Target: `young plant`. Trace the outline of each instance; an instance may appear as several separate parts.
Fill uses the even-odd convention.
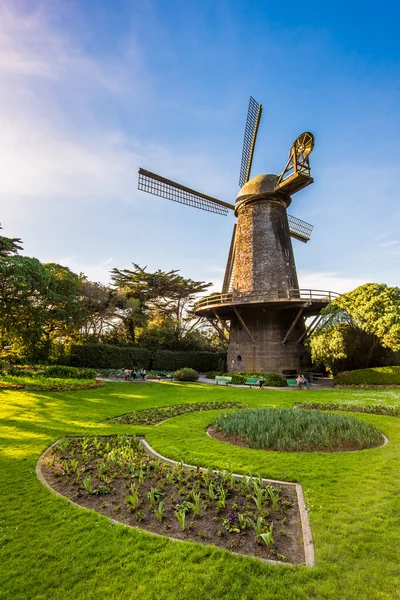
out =
[[[259,512],[263,511],[262,510],[262,505],[265,489],[257,486],[255,485],[254,487],[256,492],[256,496],[252,496],[252,498],[256,505]]]
[[[131,510],[135,510],[139,504],[138,489],[135,485],[131,484],[131,495],[126,496],[126,501],[128,504]]]
[[[211,500],[214,500],[215,498],[215,492],[212,483],[210,482],[208,490],[208,495]]]
[[[223,487],[221,485],[218,489],[218,504],[221,508],[225,508],[226,504],[226,493]]]
[[[158,506],[158,509],[155,509],[154,512],[157,518],[161,523],[163,518],[164,513],[163,506],[163,502],[161,501]]]
[[[200,492],[194,492],[193,490],[192,494],[193,502],[189,502],[190,507],[193,511],[194,516],[198,516],[200,513]]]
[[[138,476],[139,483],[142,484],[144,483],[144,472],[142,468],[140,468]]]
[[[274,543],[273,534],[273,523],[271,523],[269,527],[267,527],[265,532],[262,533],[258,536],[257,537],[263,541],[269,549],[270,545]]]
[[[185,529],[185,525],[186,513],[184,510],[180,510],[176,512],[175,515],[181,527],[182,531],[186,530]]]
[[[262,517],[258,517],[257,521],[253,521],[252,519],[248,518],[248,522],[250,526],[252,526],[256,534],[256,536],[258,539],[262,532],[264,523],[264,519]]]
[[[279,493],[278,489],[275,488],[271,486],[267,486],[267,492],[271,501],[271,506],[273,511],[278,511]]]
[[[152,487],[148,493],[147,496],[149,498],[150,502],[150,507],[153,508],[156,502],[160,500],[163,494],[156,488]]]
[[[248,525],[248,521],[246,517],[241,513],[237,513],[237,516],[239,524],[240,529],[243,530],[247,529]]]
[[[91,483],[91,478],[92,477],[88,476],[84,479],[83,483],[86,490],[90,495],[93,494],[93,491]]]
[[[171,470],[167,470],[165,476],[165,478],[168,484],[172,484],[173,482],[174,475],[172,471]]]
[[[70,462],[71,468],[72,473],[76,473],[78,469],[79,463],[79,461],[74,459],[73,458]]]

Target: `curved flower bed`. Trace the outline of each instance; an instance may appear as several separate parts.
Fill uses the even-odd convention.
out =
[[[312,403],[296,404],[295,407],[297,408],[317,410],[334,411],[343,411],[365,413],[389,416],[400,417],[400,406],[394,405],[364,405],[349,402],[345,403]]]
[[[52,448],[41,461],[41,471],[52,488],[79,504],[132,526],[177,539],[195,541],[210,544],[240,553],[283,562],[304,563],[305,559],[299,510],[295,485],[269,482],[257,477],[238,477],[227,471],[215,471],[197,468],[187,468],[179,464],[172,466],[157,458],[150,457],[134,436],[119,435],[114,436],[75,438],[65,438]]]
[[[254,448],[291,452],[335,451],[358,450],[375,447],[384,443],[384,438],[381,432],[372,426],[353,417],[326,413],[319,411],[310,411],[287,409],[263,408],[265,409],[247,410],[229,414],[222,414],[215,420],[213,428],[210,434],[222,439]]]
[[[8,390],[17,389],[33,391],[62,391],[84,389],[102,387],[105,385],[102,381],[94,379],[68,379],[50,378],[38,376],[34,377],[9,376],[5,375],[0,377],[0,389]]]
[[[132,424],[145,425],[155,425],[167,419],[184,414],[189,413],[212,410],[241,409],[248,408],[244,404],[236,402],[215,402],[213,403],[195,403],[147,409],[127,414],[112,419],[106,422],[109,423]]]

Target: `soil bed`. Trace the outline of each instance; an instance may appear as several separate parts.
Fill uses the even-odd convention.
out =
[[[65,438],[46,455],[41,466],[44,477],[55,490],[79,504],[122,522],[148,531],[178,539],[211,544],[234,552],[282,562],[305,563],[297,495],[294,485],[281,484],[272,486],[256,477],[235,478],[227,471],[217,472],[186,468],[181,465],[171,466],[160,460],[149,456],[134,436],[120,435],[94,438]]]
[[[156,425],[161,423],[170,418],[184,414],[212,410],[246,409],[247,405],[237,402],[208,402],[206,403],[194,403],[178,405],[174,405],[163,407],[155,407],[150,409],[146,409],[123,415],[108,420],[107,423],[133,424],[146,425]]]

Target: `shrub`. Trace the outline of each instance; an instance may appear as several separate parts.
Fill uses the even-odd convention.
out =
[[[174,379],[178,380],[179,381],[197,381],[199,377],[199,376],[198,372],[193,369],[189,368],[183,368],[174,372]]]
[[[36,372],[31,369],[27,369],[15,367],[11,367],[6,370],[7,375],[17,377],[34,377],[36,376]]]
[[[223,375],[223,372],[219,371],[210,371],[206,373],[206,378],[211,379],[215,379],[216,376],[219,376]]]
[[[340,373],[335,377],[334,382],[335,385],[400,385],[400,366],[391,366],[389,367],[381,367],[362,369]]]
[[[275,373],[270,373],[266,375],[265,374],[264,380],[265,378],[265,385],[273,387],[287,387],[287,381],[285,377],[279,374]]]
[[[232,377],[232,384],[239,385],[244,385],[248,378],[260,378],[264,379],[266,386],[279,387],[286,387],[287,383],[286,378],[279,374],[275,373],[269,373],[265,374],[252,372],[240,372],[236,373],[228,373],[227,375]]]
[[[51,366],[44,369],[41,375],[46,378],[73,379],[93,379],[96,377],[96,373],[95,369],[79,369],[74,367],[62,366],[56,365],[58,366]]]

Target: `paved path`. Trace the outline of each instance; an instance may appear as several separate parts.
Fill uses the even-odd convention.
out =
[[[162,379],[161,380],[153,379],[144,381],[139,379],[134,381],[122,379],[112,380],[108,378],[98,377],[97,379],[105,382],[120,383],[145,384],[151,382],[164,382],[170,380]],[[311,390],[324,390],[333,388],[333,380],[326,378],[312,383]],[[296,388],[290,387],[273,387],[265,386],[261,389],[267,390],[286,391],[300,391]],[[200,376],[198,380],[199,383],[210,385],[216,385],[214,380]],[[219,384],[220,387],[247,388],[250,387],[245,385],[231,384],[227,386],[224,384]]]

